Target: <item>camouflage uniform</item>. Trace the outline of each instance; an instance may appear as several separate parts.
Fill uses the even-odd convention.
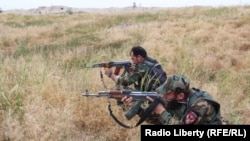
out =
[[[173,116],[177,117],[178,121],[179,119],[179,124],[186,124],[184,119],[188,116],[192,115],[196,117],[196,118],[193,124],[202,124],[207,125],[211,124],[215,125],[218,124],[222,124],[220,118],[221,118],[220,113],[220,104],[213,99],[210,94],[204,91],[200,91],[199,89],[192,88],[192,93],[188,98],[188,100],[184,103],[182,103],[182,106],[177,109],[169,109],[161,114],[159,118],[160,122],[163,124],[169,124]]]
[[[194,88],[192,88],[187,98],[184,102],[178,103],[180,104],[177,108],[173,108],[171,109],[165,106],[166,110],[160,115],[158,120],[155,124],[165,124],[163,125],[171,124],[171,120],[174,116],[178,121],[177,125],[178,124],[189,124],[187,123],[186,122],[186,118],[189,117],[195,118],[191,124],[215,125],[219,125],[223,123],[221,121],[220,108],[220,104],[215,100],[214,100],[210,94],[204,91]],[[176,90],[176,88],[183,90],[188,89],[189,89],[189,81],[185,76],[181,75],[174,75],[170,77],[169,78],[166,83],[156,89],[156,91],[160,93],[160,94],[164,94],[168,93],[169,90]]]
[[[134,89],[140,91],[153,91],[157,87],[164,83],[166,79],[166,74],[156,60],[150,59],[152,58],[147,57],[144,62],[137,64],[133,67],[132,71],[128,73],[128,75],[119,78],[117,82],[118,85],[121,85],[126,87],[132,84],[134,84]],[[153,72],[154,70],[158,71],[162,76],[158,76]],[[154,67],[156,69],[151,69]]]
[[[167,75],[162,68],[161,65],[159,65],[157,61],[147,57],[144,62],[137,64],[133,67],[132,71],[128,73],[128,75],[119,78],[117,82],[117,85],[121,85],[125,87],[130,86],[128,85],[134,84],[134,89],[140,91],[153,91],[159,86],[164,83],[167,77]],[[125,117],[129,120],[135,116],[142,107],[141,106],[144,101],[135,101],[129,111],[125,114]]]

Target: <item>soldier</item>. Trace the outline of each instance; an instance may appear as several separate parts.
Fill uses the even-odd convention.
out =
[[[147,56],[147,53],[145,49],[140,46],[135,46],[131,48],[130,52],[130,56],[133,64],[132,71],[127,74],[126,76],[122,77],[113,73],[111,68],[104,68],[105,72],[106,75],[115,81],[118,86],[122,85],[125,88],[133,84],[134,84],[134,89],[140,91],[156,91],[154,90],[165,82],[167,78],[167,74],[166,73],[162,68],[162,67],[158,62],[158,61]],[[140,105],[143,101],[137,101],[125,115],[127,119],[130,119],[137,114],[138,110],[140,109]],[[118,104],[119,106],[119,101]]]
[[[163,100],[159,103],[157,105],[153,111],[153,114],[148,117],[158,117],[154,124],[160,124],[164,125],[171,124],[171,119],[176,118],[178,122],[174,124],[195,125],[195,124],[210,125],[218,125],[222,124],[220,112],[220,105],[208,92],[195,88],[190,88],[189,85],[190,83],[187,77],[182,75],[173,75],[168,77],[167,81],[162,85],[155,90],[161,95]],[[132,97],[128,98],[129,97],[123,97],[122,100],[126,105],[131,105],[132,101]],[[153,102],[155,100],[147,96],[149,101]],[[144,110],[138,110],[141,111],[137,114],[142,115]]]
[[[132,71],[127,75],[123,77],[121,77],[118,75],[113,74],[112,69],[110,68],[104,68],[105,72],[106,75],[114,80],[118,85],[123,85],[121,86],[127,87],[132,84],[134,84],[134,89],[140,91],[154,91],[156,87],[158,87],[166,81],[167,76],[166,72],[162,69],[162,66],[157,62],[158,61],[147,56],[147,53],[145,49],[140,46],[133,46],[130,52],[130,56],[133,64]]]

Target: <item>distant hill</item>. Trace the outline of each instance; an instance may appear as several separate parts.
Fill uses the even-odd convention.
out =
[[[167,8],[149,7],[131,7],[117,8],[113,7],[100,9],[101,8],[75,8],[64,6],[52,6],[48,7],[43,6],[33,9],[23,10],[25,9],[16,9],[3,11],[3,13],[11,13],[26,14],[30,14],[34,15],[39,14],[54,14],[75,13],[100,13],[121,12],[134,12],[147,11],[156,10],[165,9]]]

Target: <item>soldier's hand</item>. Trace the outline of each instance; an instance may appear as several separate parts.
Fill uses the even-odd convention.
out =
[[[133,98],[131,97],[124,96],[121,100],[124,104],[131,107],[133,103]]]
[[[166,110],[164,106],[160,103],[156,106],[156,107],[153,112],[158,115],[160,115]],[[155,101],[153,100],[155,99],[151,99],[153,98],[147,96],[147,99],[151,102]]]
[[[107,68],[105,67],[104,69],[105,75],[110,76],[112,73],[112,68]]]

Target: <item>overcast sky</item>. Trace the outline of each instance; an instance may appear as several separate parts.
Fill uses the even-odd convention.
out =
[[[197,6],[216,6],[214,7],[221,6],[243,5],[250,5],[250,0],[0,0],[0,7],[2,10],[21,9],[28,9],[37,8],[41,6],[67,6],[75,8],[104,8],[117,7],[121,8],[124,7],[133,6],[133,2],[134,3],[138,6],[147,7],[176,7]]]

